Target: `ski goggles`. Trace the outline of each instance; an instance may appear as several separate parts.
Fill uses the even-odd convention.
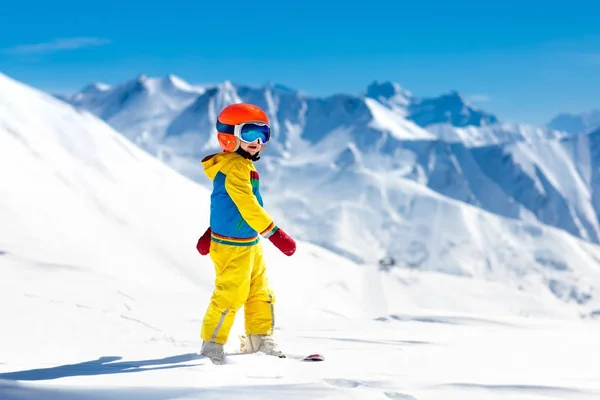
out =
[[[269,125],[262,122],[249,122],[233,125],[220,123],[217,119],[216,127],[218,132],[232,134],[243,142],[250,143],[254,142],[259,138],[261,144],[267,143],[270,138],[270,129]]]

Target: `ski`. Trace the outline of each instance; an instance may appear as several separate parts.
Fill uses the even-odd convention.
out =
[[[311,354],[303,358],[302,361],[310,361],[315,362],[320,361],[324,361],[325,359],[323,355],[315,353],[316,354]]]
[[[316,362],[325,361],[325,357],[322,354],[316,353],[307,355],[291,354],[286,354],[280,357],[272,356],[275,358],[279,358],[283,360],[287,359],[304,362]],[[267,356],[267,355],[260,353],[235,352],[234,352],[229,353],[225,353],[225,359],[229,356],[254,355],[262,355]]]
[[[285,356],[277,357],[284,359],[290,359],[297,360],[305,362],[317,362],[325,360],[324,356],[318,353],[315,353],[306,355],[292,354],[285,354]],[[245,334],[241,334],[237,337],[240,341],[240,348],[239,353],[234,354],[250,354],[245,352],[246,344],[246,340],[247,338]]]

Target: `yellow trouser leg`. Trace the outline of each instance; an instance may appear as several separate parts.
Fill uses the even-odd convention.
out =
[[[216,277],[214,290],[209,304],[205,314],[201,331],[201,338],[205,341],[210,341],[222,344],[227,343],[229,334],[234,321],[236,312],[243,306],[249,296],[252,268],[254,261],[255,246],[231,246],[213,242],[211,244],[210,255],[215,267]]]
[[[260,243],[256,246],[255,250],[251,274],[251,280],[249,294],[248,298],[244,305],[245,329],[247,335],[254,334],[264,334],[271,335],[273,332],[275,319],[274,316],[274,306],[275,298],[274,294],[269,287],[266,272],[266,264],[263,255],[262,245]]]

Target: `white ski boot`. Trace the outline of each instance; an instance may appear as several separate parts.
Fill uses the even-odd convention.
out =
[[[218,365],[222,365],[224,360],[224,349],[223,345],[213,342],[203,342],[201,349],[200,354],[210,359],[213,364]]]
[[[254,353],[261,352],[267,355],[274,356],[281,358],[286,358],[285,354],[280,350],[277,344],[272,336],[262,334],[264,335],[248,335],[250,336],[242,335],[240,337],[241,343],[241,347],[240,351],[244,353]]]

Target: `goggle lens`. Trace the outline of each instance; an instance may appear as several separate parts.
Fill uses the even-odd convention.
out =
[[[268,125],[262,125],[251,123],[242,125],[240,132],[241,139],[246,142],[253,142],[260,138],[261,143],[267,143],[270,138],[270,129]]]

